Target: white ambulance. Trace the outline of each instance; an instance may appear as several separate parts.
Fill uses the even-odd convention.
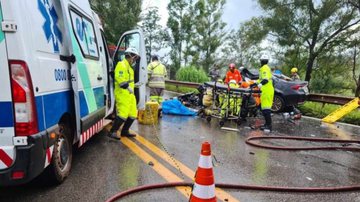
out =
[[[113,81],[111,74],[113,65],[110,58],[100,21],[96,14],[91,10],[88,0],[0,0],[0,21],[1,25],[0,36],[0,186],[5,186],[21,184],[28,182],[46,170],[55,181],[60,183],[68,176],[71,166],[73,145],[81,146],[104,127],[109,121],[105,118],[112,114],[114,108]],[[115,64],[124,57],[124,50],[128,47],[134,47],[141,53],[141,57],[135,66],[135,80],[138,86],[135,92],[138,99],[138,107],[143,108],[145,99],[146,65],[145,47],[142,31],[134,30],[125,33],[121,36],[113,60]]]

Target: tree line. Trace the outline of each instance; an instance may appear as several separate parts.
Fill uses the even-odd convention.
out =
[[[256,4],[260,9],[261,15],[241,23],[236,29],[228,30],[222,17],[226,0],[171,0],[167,6],[169,16],[165,28],[160,25],[160,15],[158,7],[151,7],[141,13],[141,0],[91,0],[94,9],[104,21],[106,37],[111,43],[115,43],[120,34],[126,30],[140,25],[144,32],[148,57],[161,50],[166,52],[167,63],[173,79],[180,67],[193,66],[208,73],[215,63],[223,67],[232,62],[252,68],[259,68],[258,60],[261,54],[268,53],[272,60],[272,66],[280,68],[284,74],[289,74],[291,67],[297,67],[303,80],[309,81],[312,92],[353,95],[360,96],[360,2],[356,0],[324,0],[320,1],[310,0],[256,0]]]
[[[177,71],[182,67],[193,66],[208,72],[215,62],[217,58],[216,54],[218,49],[222,44],[227,35],[225,30],[226,24],[221,20],[226,0],[170,0],[167,7],[169,15],[166,26],[164,29],[159,24],[160,17],[157,7],[152,7],[145,11],[142,24],[143,29],[147,38],[147,48],[149,55],[158,51],[163,48],[168,49],[167,57],[172,62],[169,64],[171,77],[175,77]]]

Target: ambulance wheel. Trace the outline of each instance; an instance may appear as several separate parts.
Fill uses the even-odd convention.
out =
[[[225,121],[223,120],[222,119],[219,123],[220,127],[223,127],[225,125]]]
[[[59,184],[63,182],[70,173],[72,162],[72,146],[71,131],[70,127],[65,124],[59,124],[59,128],[60,128],[58,137],[54,145],[53,154],[49,168],[50,170],[50,176],[51,176],[54,183]]]
[[[207,117],[206,118],[207,122],[210,123],[211,121],[211,117],[209,116]]]

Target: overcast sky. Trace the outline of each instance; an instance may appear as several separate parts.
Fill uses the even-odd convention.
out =
[[[240,23],[250,19],[261,14],[255,0],[227,0],[225,6],[223,16],[223,21],[227,23],[227,30],[235,29],[239,28]],[[161,18],[160,24],[164,27],[166,27],[168,16],[167,6],[170,0],[143,0],[142,11],[143,9],[143,13],[147,8],[155,6],[159,8],[159,14]],[[165,48],[156,53],[162,57],[170,50]]]
[[[261,13],[260,12],[256,4],[255,0],[227,0],[225,7],[223,16],[223,20],[228,24],[228,29],[237,28],[239,27],[239,23],[248,20],[252,17],[257,16]],[[143,10],[144,10],[149,7],[155,6],[159,8],[160,13],[161,17],[161,25],[166,27],[166,23],[168,18],[167,6],[169,2],[169,0],[143,0]]]

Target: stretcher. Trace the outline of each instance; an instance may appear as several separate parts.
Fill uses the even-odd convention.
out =
[[[259,89],[239,87],[231,87],[230,85],[217,82],[205,82],[204,85],[206,89],[203,96],[203,102],[204,108],[201,115],[204,118],[209,122],[213,119],[212,118],[220,119],[219,124],[222,128],[226,121],[233,120],[239,125],[243,122],[246,117],[251,116],[257,116],[258,107],[260,104],[260,95],[261,91]]]

